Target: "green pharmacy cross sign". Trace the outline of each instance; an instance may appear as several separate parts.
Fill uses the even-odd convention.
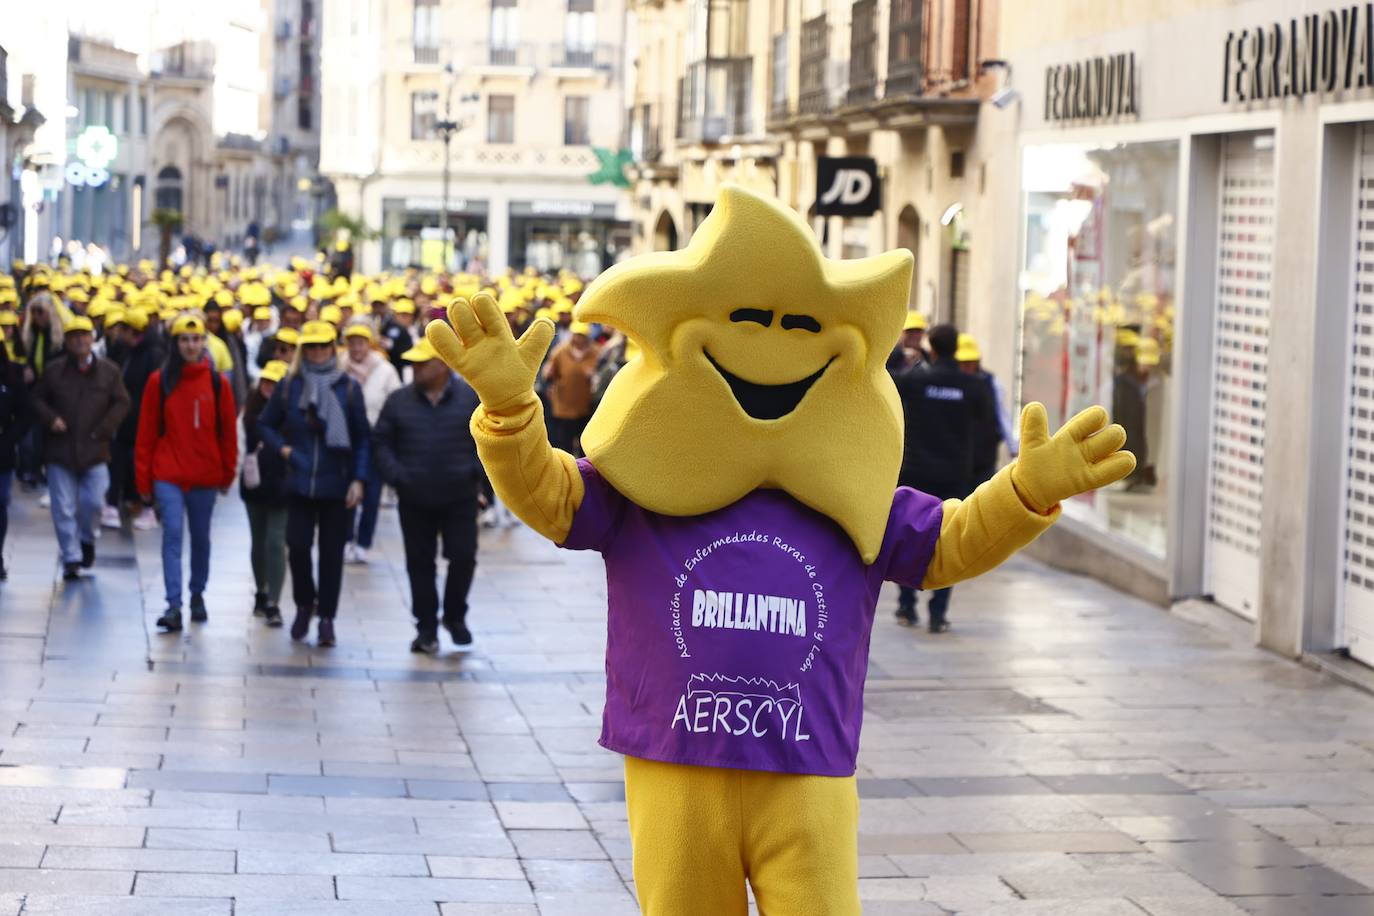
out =
[[[598,169],[588,177],[591,184],[610,183],[620,188],[628,189],[631,185],[624,171],[634,162],[633,153],[627,149],[612,150],[607,148],[593,147],[593,151],[598,161]]]

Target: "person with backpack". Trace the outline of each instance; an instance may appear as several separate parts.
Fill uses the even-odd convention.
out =
[[[342,583],[343,563],[351,510],[361,502],[370,461],[369,428],[362,389],[341,367],[336,347],[337,331],[327,321],[311,320],[302,327],[299,348],[286,378],[278,385],[257,424],[265,448],[276,451],[288,464],[288,504],[287,543],[296,615],[290,630],[293,641],[305,639],[313,617],[319,616],[317,644],[323,648],[336,645],[334,625]],[[319,531],[318,585],[314,575],[311,550]]]
[[[189,594],[191,622],[205,622],[208,617],[204,594],[209,575],[211,518],[217,490],[226,493],[234,478],[237,465],[237,412],[230,380],[212,365],[206,347],[206,324],[200,316],[193,313],[178,317],[171,327],[172,346],[163,367],[150,377],[143,393],[135,451],[136,488],[145,501],[155,501],[162,524],[162,560],[167,609],[155,623],[163,634],[182,630],[182,550],[185,531],[188,527],[191,545]]]
[[[249,395],[242,415],[245,438],[245,457],[239,490],[249,518],[251,563],[255,584],[254,616],[264,618],[266,625],[275,628],[283,626],[279,603],[286,572],[286,529],[288,517],[288,468],[278,451],[263,446],[258,424],[274,390],[286,375],[289,367],[284,361],[267,362]]]

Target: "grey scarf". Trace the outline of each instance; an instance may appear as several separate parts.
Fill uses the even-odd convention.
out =
[[[325,425],[325,445],[332,449],[351,449],[352,445],[346,416],[342,405],[333,392],[333,387],[343,374],[334,355],[326,363],[317,364],[302,361],[301,374],[303,381],[302,394],[299,406],[304,411],[314,408],[316,417]]]

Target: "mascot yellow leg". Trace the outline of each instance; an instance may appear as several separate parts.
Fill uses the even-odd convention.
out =
[[[641,908],[645,916],[742,916],[748,912],[746,881],[752,886],[761,916],[853,916],[861,912],[857,892],[858,797],[854,777],[839,778],[669,764],[625,757],[627,803],[634,858],[633,871]]]

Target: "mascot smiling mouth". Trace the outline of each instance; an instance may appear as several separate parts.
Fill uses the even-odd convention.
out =
[[[702,351],[708,361],[727,383],[740,407],[751,417],[758,420],[776,420],[794,411],[810,388],[825,372],[834,361],[834,356],[815,373],[801,380],[777,385],[767,385],[749,382],[731,373],[723,367],[708,352]]]

